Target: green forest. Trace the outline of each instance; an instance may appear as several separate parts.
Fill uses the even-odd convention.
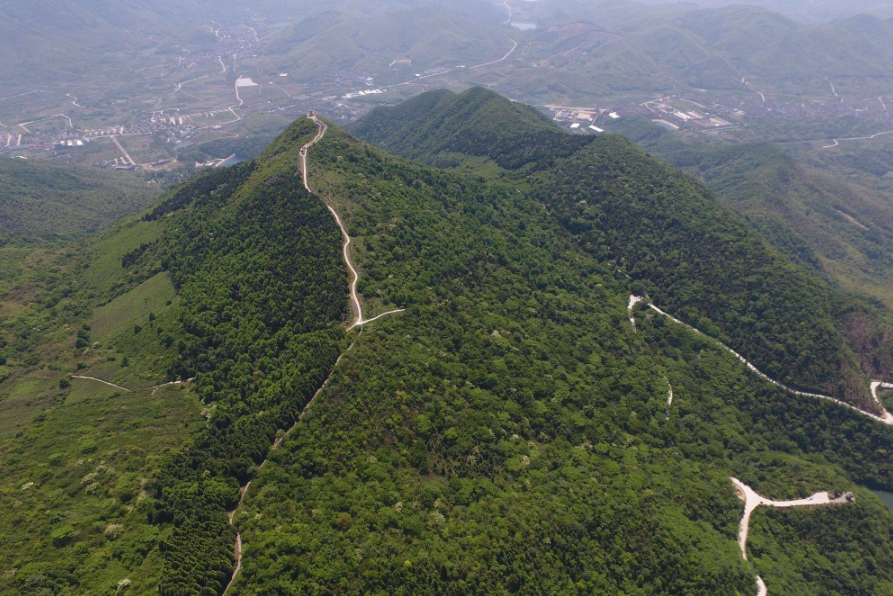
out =
[[[619,136],[573,142],[527,108],[477,89],[461,97],[440,93],[410,102],[414,126],[397,125],[401,112],[379,110],[352,131],[374,130],[383,150],[334,127],[309,152],[311,193],[295,172],[300,148],[318,132],[311,120],[299,119],[252,161],[200,173],[169,191],[148,210],[53,254],[0,254],[0,348],[9,377],[0,383],[21,392],[45,378],[40,407],[20,403],[21,419],[0,447],[6,470],[0,485],[0,594],[221,596],[240,565],[228,595],[327,594],[426,595],[543,594],[620,596],[754,594],[758,573],[776,595],[893,595],[893,513],[863,486],[893,490],[893,429],[826,400],[795,396],[759,378],[709,336],[741,350],[782,381],[866,404],[868,374],[893,375],[882,355],[867,368],[864,354],[839,325],[842,308],[858,309],[807,269],[793,263],[696,180],[657,161]],[[822,509],[757,510],[746,561],[736,541],[743,507],[730,480],[732,475],[772,499],[794,499],[820,491],[854,491],[856,502]],[[344,219],[366,316],[396,308],[404,311],[347,331],[349,275],[342,254],[342,236],[329,205]],[[630,293],[643,294],[709,335],[696,335],[641,305],[627,311]],[[876,311],[863,310],[869,340],[883,328]],[[463,121],[481,126],[479,137],[461,128]],[[386,148],[409,154],[425,164],[388,154]],[[524,131],[523,141],[499,132]]]
[[[537,198],[589,253],[600,259],[611,259],[618,273],[630,276],[635,293],[648,294],[662,308],[731,346],[776,380],[801,389],[826,392],[871,410],[874,406],[867,390],[867,376],[885,372],[877,363],[891,363],[890,325],[879,309],[834,290],[821,277],[790,262],[747,221],[723,204],[700,182],[668,167],[620,137],[569,135],[531,109],[483,89],[471,89],[459,95],[444,91],[421,95],[394,108],[378,108],[352,126],[352,133],[402,155],[432,164],[467,169],[470,158],[485,158],[499,169],[470,161],[484,175],[509,183]],[[466,139],[502,136],[502,141],[469,147]],[[451,134],[440,134],[441,126],[450,126]]]
[[[158,200],[160,191],[150,187],[136,176],[125,172],[109,172],[93,168],[51,165],[15,159],[1,159],[0,164],[0,235],[0,247],[13,241],[63,239],[82,232],[92,232],[105,228],[122,217],[149,207]]]

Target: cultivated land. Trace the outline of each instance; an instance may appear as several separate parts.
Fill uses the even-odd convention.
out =
[[[254,14],[236,10],[225,19],[177,22],[201,32],[181,39],[174,49],[124,50],[107,58],[110,66],[51,85],[39,82],[11,87],[0,99],[0,155],[45,158],[109,168],[134,169],[164,184],[178,180],[199,167],[217,166],[230,157],[252,157],[293,119],[311,108],[337,122],[351,121],[377,105],[392,104],[434,88],[485,85],[540,108],[576,131],[591,135],[616,119],[643,116],[687,134],[707,139],[766,140],[803,144],[812,151],[880,140],[892,127],[886,67],[861,56],[860,71],[847,76],[845,66],[833,60],[816,60],[785,48],[792,35],[806,47],[824,37],[830,46],[846,53],[864,29],[880,53],[892,52],[879,29],[892,27],[887,21],[854,18],[825,29],[796,24],[777,14],[754,8],[688,12],[633,5],[606,9],[592,26],[588,7],[574,5],[560,12],[544,3],[485,4],[455,15],[446,8],[412,10],[395,0],[387,13],[375,14],[361,2],[356,13],[344,11]],[[709,32],[724,28],[741,30],[743,59]],[[651,46],[661,43],[678,48],[679,56],[665,54]],[[517,30],[511,23],[535,23],[535,29]],[[748,54],[753,48],[765,50],[763,61]],[[632,48],[640,58],[617,60]],[[370,31],[385,32],[376,39],[370,38]]]

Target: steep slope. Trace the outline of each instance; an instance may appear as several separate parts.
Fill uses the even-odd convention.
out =
[[[0,245],[12,239],[46,239],[63,237],[82,232],[97,231],[128,214],[142,210],[158,200],[159,192],[136,177],[126,173],[112,173],[96,169],[42,164],[4,158],[0,163],[0,239]]]
[[[225,510],[238,499],[238,487],[270,447],[277,429],[292,425],[300,409],[324,381],[337,357],[344,332],[339,325],[347,310],[346,277],[342,266],[338,228],[322,204],[310,197],[294,174],[297,151],[277,152],[273,146],[262,162],[206,172],[173,192],[143,219],[87,243],[86,253],[70,265],[78,274],[29,312],[3,323],[0,347],[9,349],[14,386],[9,400],[35,386],[26,367],[48,350],[35,341],[48,332],[50,346],[63,334],[66,350],[77,348],[80,364],[47,357],[58,391],[47,401],[64,400],[58,412],[45,412],[20,440],[4,446],[11,457],[1,494],[6,517],[0,545],[4,573],[0,590],[4,593],[38,593],[45,590],[94,594],[133,583],[137,593],[181,594],[211,590],[220,594],[232,570],[232,532]],[[179,420],[164,398],[182,384],[194,388],[188,414]],[[29,457],[57,453],[66,473],[42,474]],[[99,417],[113,407],[109,424],[83,422],[91,404]],[[72,513],[41,517],[28,512],[54,510],[50,501]],[[114,407],[97,398],[114,397],[134,395]],[[82,433],[73,442],[66,414]],[[290,130],[298,138],[315,128],[310,125]],[[21,333],[25,324],[50,331]],[[136,408],[133,415],[117,414],[114,408]],[[144,442],[144,447],[131,444],[125,431]],[[79,328],[76,342],[70,317]],[[27,495],[16,491],[29,482]],[[113,468],[129,471],[122,478]],[[128,426],[115,429],[114,420]]]
[[[829,447],[847,461],[834,431],[821,430],[824,416],[843,417],[882,437],[891,432],[849,410],[827,408],[823,402],[791,400],[758,382],[738,362],[680,329],[637,316],[638,334],[626,319],[626,281],[592,256],[536,202],[512,189],[403,162],[330,128],[311,152],[311,179],[323,200],[336,205],[354,242],[364,299],[406,307],[406,312],[363,329],[309,412],[259,472],[234,520],[241,533],[244,556],[232,593],[312,591],[360,594],[379,591],[392,594],[672,594],[693,591],[748,593],[757,589],[728,544],[734,542],[726,470],[734,468],[751,477],[764,471],[763,488],[776,494],[810,493],[797,479],[832,477],[796,454]],[[815,558],[799,569],[818,574],[794,594],[804,594],[829,577]],[[684,398],[667,414],[667,379]],[[868,501],[863,514],[878,520],[890,514]],[[818,539],[813,551],[827,557],[837,545]],[[771,570],[763,576],[771,583],[798,570]],[[783,437],[799,428],[810,440],[794,444]],[[742,430],[749,437],[727,450],[720,446]],[[874,590],[892,589],[879,575],[867,580]],[[769,444],[794,450],[787,455],[768,456]],[[858,543],[848,542],[847,551],[860,558]],[[888,546],[878,547],[878,560],[888,560]],[[811,470],[790,474],[789,463]],[[784,469],[785,483],[768,480]],[[768,411],[775,406],[787,412],[781,417]],[[849,579],[843,590],[861,589]],[[638,556],[623,557],[632,544]]]
[[[747,222],[725,207],[698,182],[670,169],[621,138],[608,136],[591,137],[567,135],[549,123],[539,119],[535,135],[526,133],[523,120],[515,127],[502,123],[512,119],[513,111],[526,110],[488,91],[471,90],[447,102],[442,94],[428,113],[417,107],[431,102],[423,96],[397,107],[375,110],[351,129],[410,157],[437,164],[440,156],[458,152],[488,156],[549,209],[592,255],[613,261],[619,269],[643,284],[640,289],[683,319],[721,338],[773,377],[798,387],[825,391],[870,410],[874,409],[863,374],[893,375],[888,367],[876,368],[876,361],[891,362],[886,341],[878,355],[861,360],[853,354],[861,339],[846,340],[842,328],[845,324],[835,316],[846,309],[843,301],[826,284],[785,261]],[[450,112],[463,113],[451,134],[423,144],[413,142],[413,133],[449,117]],[[477,144],[469,148],[463,139],[479,137],[474,112],[480,109],[483,114],[498,113],[503,119],[493,118]],[[527,177],[528,170],[516,170],[530,161],[515,159],[518,154],[536,160],[537,176]],[[498,141],[488,143],[487,130],[492,130]]]
[[[492,182],[401,160],[317,120],[301,118],[253,161],[201,174],[169,193],[151,213],[98,239],[85,262],[101,270],[105,292],[116,295],[91,328],[99,337],[130,304],[140,305],[147,295],[130,293],[163,276],[169,280],[163,328],[147,335],[142,318],[118,321],[142,361],[167,364],[169,383],[182,382],[202,403],[205,412],[173,441],[151,443],[153,459],[129,450],[113,453],[106,439],[82,446],[84,463],[71,462],[63,484],[36,464],[9,474],[0,486],[7,522],[0,533],[3,592],[222,594],[301,593],[386,594],[590,594],[645,595],[755,593],[755,576],[804,596],[833,583],[840,594],[893,594],[893,515],[857,483],[893,489],[893,429],[832,402],[792,394],[764,381],[713,341],[627,305],[632,284],[530,193],[521,193],[511,180]],[[760,557],[755,565],[742,559],[736,536],[742,509],[731,476],[776,499],[790,499],[824,490],[854,490],[857,497],[846,512],[808,510],[753,531]],[[359,295],[368,323],[349,330],[347,268],[359,270]],[[104,503],[92,516],[51,515],[63,489],[68,512],[85,503]],[[808,545],[808,554],[787,567],[772,565],[792,546]],[[854,573],[839,573],[826,560],[843,551]],[[841,525],[835,534],[803,534],[828,519]],[[108,453],[117,468],[146,474],[119,478],[99,456]],[[631,169],[630,148],[616,144],[617,166]],[[144,380],[143,403],[166,390]],[[572,156],[532,175],[532,181],[575,160]],[[684,183],[660,168],[657,175],[668,187]],[[47,432],[40,453],[62,449]],[[169,351],[160,361],[147,349],[153,342]],[[41,431],[37,428],[22,432],[21,450]],[[48,302],[38,311],[47,319],[60,316]],[[144,432],[146,421],[132,420],[132,431]],[[106,256],[109,240],[120,248]],[[402,311],[373,321],[374,314]]]
[[[865,295],[884,302],[888,309],[893,307],[893,269],[893,214],[887,193],[857,185],[799,162],[769,143],[732,145],[689,143],[644,120],[628,119],[610,126],[612,131],[625,135],[671,164],[701,178],[722,200],[747,217],[773,245],[795,262],[819,272],[848,292]]]

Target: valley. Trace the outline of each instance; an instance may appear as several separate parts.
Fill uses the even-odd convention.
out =
[[[337,8],[317,14],[307,0],[308,9],[260,14],[239,9],[209,21],[186,11],[177,25],[196,31],[167,53],[144,48],[140,68],[118,64],[99,75],[9,89],[0,102],[0,155],[132,170],[164,185],[234,155],[251,158],[293,119],[311,109],[343,125],[379,105],[391,105],[433,88],[483,85],[535,106],[588,134],[602,130],[615,117],[644,116],[682,133],[737,141],[768,140],[819,148],[838,145],[837,139],[870,140],[892,128],[883,87],[890,74],[860,54],[857,62],[866,74],[852,74],[834,60],[812,61],[787,46],[792,35],[806,46],[845,46],[847,54],[862,16],[840,21],[833,30],[799,25],[765,9],[718,8],[679,16],[679,9],[634,4],[609,6],[592,21],[592,11],[573,2],[514,3],[508,23],[506,8],[479,1],[471,10],[422,9],[402,0],[382,15],[361,3],[358,13]],[[758,22],[771,22],[766,32],[747,29],[750,40],[742,48],[710,36],[709,27],[753,26]],[[449,31],[439,57],[421,33],[441,30]],[[876,19],[870,43],[880,47],[887,21]],[[367,36],[372,29],[394,32],[394,41],[383,44]],[[666,58],[650,49],[659,39],[675,48]],[[511,21],[538,23],[537,28],[520,31],[511,27]],[[335,38],[351,40],[330,57]],[[765,44],[767,49],[755,55],[749,44]],[[784,69],[803,75],[794,84]],[[311,57],[300,60],[293,57],[302,52]],[[568,110],[558,106],[592,106]]]

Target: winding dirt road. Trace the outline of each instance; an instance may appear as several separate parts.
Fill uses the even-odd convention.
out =
[[[833,500],[828,492],[820,492],[803,499],[787,501],[773,501],[762,496],[739,480],[733,477],[731,480],[735,487],[738,495],[745,503],[744,513],[740,522],[739,535],[739,545],[744,559],[747,560],[747,543],[749,532],[749,524],[752,513],[760,506],[783,508],[825,506],[851,503],[851,495],[844,495]],[[758,596],[767,596],[769,590],[761,577],[757,576],[756,580],[759,587]]]
[[[334,217],[342,233],[344,240],[342,248],[344,259],[351,274],[350,293],[352,308],[356,318],[348,328],[349,330],[372,322],[388,315],[404,312],[406,309],[396,309],[382,313],[370,319],[364,319],[362,308],[357,291],[359,275],[351,260],[349,247],[351,243],[351,239],[339,215],[331,205],[325,204]],[[323,139],[327,131],[327,125],[311,113],[308,117],[318,126],[318,132],[314,139],[301,147],[299,155],[300,161],[300,170],[305,188],[309,192],[313,192],[309,186],[307,156],[310,148]]]
[[[739,480],[733,477],[731,480],[739,497],[746,503],[739,530],[739,545],[744,559],[747,560],[747,543],[751,516],[754,510],[761,506],[784,508],[838,505],[852,502],[852,494],[846,494],[833,500],[828,492],[820,492],[803,499],[787,501],[776,501],[765,498]],[[633,310],[639,302],[646,302],[648,307],[672,321],[688,329],[697,334],[711,339],[742,362],[753,372],[763,379],[795,395],[813,397],[829,400],[886,424],[893,425],[893,417],[883,406],[877,394],[878,388],[893,388],[893,384],[880,381],[873,381],[870,386],[872,397],[883,412],[883,416],[877,416],[828,396],[794,390],[768,377],[738,353],[718,340],[714,339],[697,329],[668,314],[643,297],[631,295],[628,304],[628,310],[631,322],[635,326]],[[758,596],[768,596],[768,589],[761,577],[757,575]],[[673,398],[672,385],[669,392],[667,416],[669,419],[669,408],[672,404]]]
[[[668,314],[653,304],[639,297],[631,296],[629,305],[630,317],[632,321],[632,310],[639,301],[646,301],[648,307],[670,320],[688,329],[696,334],[710,339],[734,356],[755,374],[764,380],[794,395],[805,397],[812,397],[827,400],[850,409],[884,424],[893,426],[893,416],[883,406],[877,394],[877,388],[893,388],[893,384],[880,381],[873,381],[870,387],[872,396],[882,412],[882,415],[873,414],[837,399],[823,394],[800,391],[789,387],[771,378],[758,369],[740,354],[717,339],[713,338],[694,327]],[[633,298],[638,298],[634,302]]]
[[[893,134],[893,131],[885,131],[869,136],[833,139],[833,143],[830,145],[826,145],[821,148],[828,149],[833,148],[839,146],[841,141],[872,140],[881,136]]]

